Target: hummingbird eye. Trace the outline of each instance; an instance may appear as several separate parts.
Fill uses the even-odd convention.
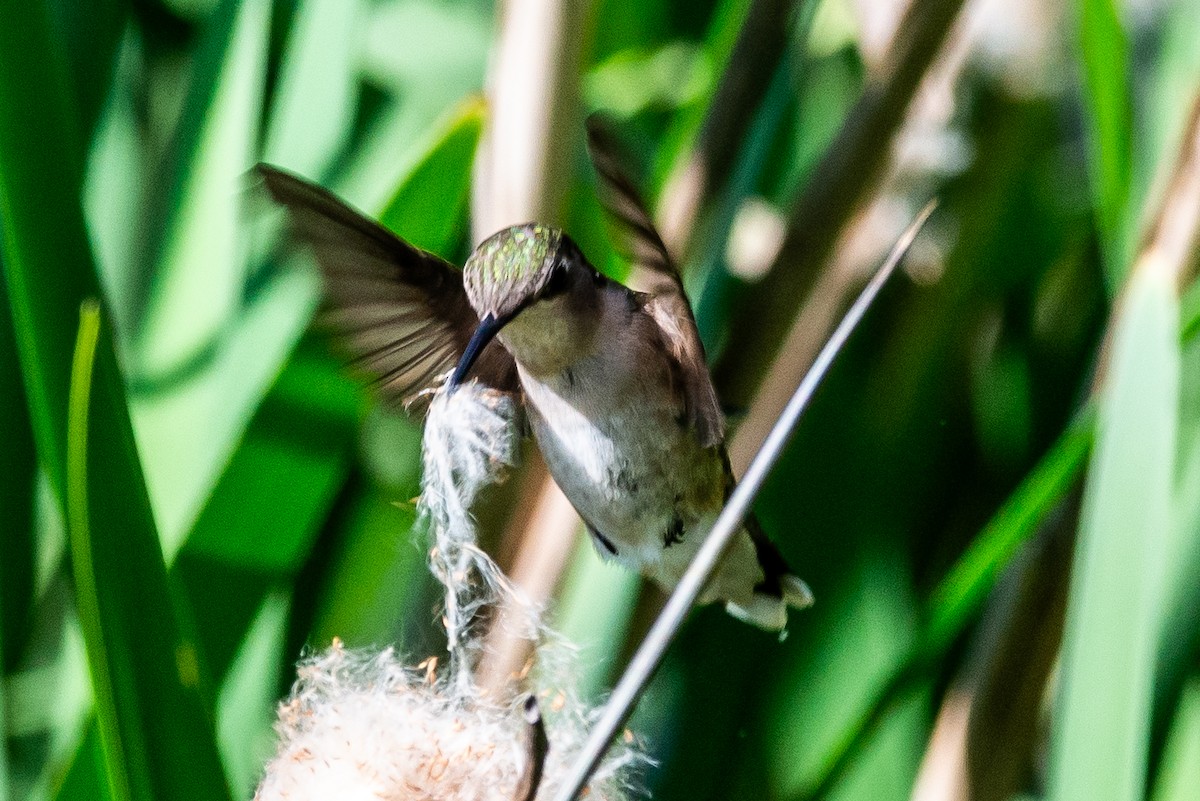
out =
[[[564,293],[569,289],[570,279],[568,268],[564,262],[559,262],[554,265],[549,279],[542,289],[540,294],[543,299],[553,297]]]

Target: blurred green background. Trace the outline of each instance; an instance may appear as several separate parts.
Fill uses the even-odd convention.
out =
[[[660,764],[646,779],[656,799],[1198,799],[1200,794],[1200,295],[1193,289],[1200,155],[1178,158],[1200,135],[1200,5],[1192,0],[1019,0],[541,0],[6,0],[0,19],[0,403],[0,800],[249,798],[272,746],[271,721],[304,647],[398,643],[417,660],[439,648],[436,602],[411,499],[418,493],[419,427],[360,390],[309,326],[318,292],[312,265],[280,239],[279,219],[253,191],[245,171],[263,159],[325,184],[414,243],[461,262],[473,242],[521,214],[564,225],[599,267],[619,276],[627,269],[607,243],[583,146],[583,114],[602,109],[618,122],[685,270],[720,391],[738,427],[733,460],[742,466],[837,316],[930,196],[942,202],[895,281],[832,373],[756,507],[764,525],[818,597],[780,642],[709,607],[694,614],[631,723]],[[492,548],[508,566],[548,541],[571,544],[542,574],[556,622],[582,646],[578,681],[596,699],[609,687],[662,599],[616,568],[602,565],[570,524],[524,523],[540,486],[536,468],[480,512]]]

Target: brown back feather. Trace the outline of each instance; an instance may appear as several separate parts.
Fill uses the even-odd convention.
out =
[[[693,425],[701,446],[710,447],[724,443],[725,421],[711,378],[691,306],[685,294],[680,273],[656,228],[636,187],[626,170],[614,137],[605,122],[595,114],[587,120],[589,153],[598,175],[600,200],[616,229],[616,245],[635,266],[636,289],[649,295],[644,307],[656,323],[677,366],[689,422]]]

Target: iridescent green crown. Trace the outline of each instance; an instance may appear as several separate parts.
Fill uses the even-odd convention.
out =
[[[477,311],[501,314],[539,288],[548,279],[562,236],[559,230],[534,223],[530,223],[504,229],[491,236],[477,247],[464,266],[464,282],[468,295]]]

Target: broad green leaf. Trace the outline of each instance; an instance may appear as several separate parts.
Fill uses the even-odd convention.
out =
[[[223,677],[262,601],[274,587],[287,584],[300,569],[345,477],[352,453],[359,403],[353,384],[339,374],[336,363],[318,342],[304,342],[293,356],[255,414],[243,438],[196,521],[173,566],[197,613],[197,628],[217,680]]]
[[[90,132],[95,124],[108,89],[115,52],[127,21],[130,3],[125,0],[103,0],[84,2],[77,0],[63,1],[47,4],[54,18],[59,35],[65,43],[70,66],[70,81],[83,132]]]
[[[336,512],[353,461],[362,396],[328,351],[327,343],[315,336],[301,341],[252,419],[180,551],[173,572],[181,580],[195,608],[200,638],[217,680],[225,679],[237,654],[246,650],[245,635],[272,593],[290,585],[310,557],[315,540]],[[423,564],[423,551],[402,544],[412,519],[371,494],[369,500],[336,513],[345,529],[345,550],[317,568],[328,577],[317,621],[318,640],[331,633],[375,642],[394,630],[412,567]],[[469,101],[448,125],[426,138],[425,151],[413,162],[395,190],[387,212],[404,225],[406,235],[423,246],[448,255],[463,224],[466,194],[482,109],[477,101]],[[222,691],[221,727],[251,742],[254,728],[267,722],[277,674],[269,672],[238,678],[239,692]],[[415,466],[415,441],[400,443],[392,436],[381,446],[407,455],[406,464]],[[250,767],[242,761],[230,767],[235,778],[249,775]],[[260,698],[258,706],[237,701],[248,697]]]
[[[1193,801],[1196,791],[1196,776],[1200,774],[1200,680],[1193,676],[1185,686],[1175,713],[1170,735],[1151,798],[1155,801]]]
[[[281,590],[273,590],[268,596],[251,625],[229,670],[219,695],[218,737],[235,798],[251,798],[262,773],[263,766],[271,756],[276,745],[271,726],[275,718],[279,685],[263,678],[281,676],[286,652],[284,645],[288,606],[288,595]]]
[[[354,116],[359,30],[363,7],[359,0],[306,0],[300,3],[284,50],[280,75],[267,124],[263,160],[315,178],[324,175],[331,161],[347,143]]]
[[[1098,414],[1096,442],[1089,471],[1072,574],[1061,674],[1061,691],[1053,726],[1050,799],[1141,799],[1144,790],[1148,732],[1155,659],[1161,625],[1164,577],[1171,554],[1168,546],[1175,461],[1180,363],[1177,300],[1169,279],[1147,269],[1134,276],[1120,308]]]
[[[195,190],[206,189],[195,185],[207,139],[218,145],[220,124],[213,121],[213,110],[223,89],[227,97],[240,94],[230,89],[230,81],[222,79],[233,56],[240,19],[256,10],[262,15],[264,0],[219,0],[212,12],[206,15],[195,51],[181,108],[163,153],[154,166],[141,201],[137,280],[128,289],[136,326],[135,339],[142,340],[150,306],[161,292],[159,284],[170,279],[166,253],[173,247],[171,240],[180,236],[179,221],[187,209],[203,208],[205,197],[189,198]],[[221,190],[223,199],[229,199],[233,187],[223,185],[218,187],[207,187],[209,193]],[[225,127],[227,141],[242,133],[230,125]],[[262,78],[253,74],[240,75],[242,85]],[[230,234],[224,230],[217,232],[217,245],[223,244]],[[221,270],[230,270],[228,265],[220,265]],[[172,85],[161,91],[176,89]]]
[[[221,676],[268,589],[291,580],[302,565],[350,467],[359,408],[359,395],[328,353],[326,344],[315,338],[298,347],[253,418],[180,552],[180,572],[197,605],[199,628],[212,655],[215,675]],[[478,136],[480,108],[469,103],[453,124],[436,136],[400,183],[386,212],[395,220],[411,221],[405,234],[434,251],[447,252],[453,241],[452,232],[461,225],[475,142]],[[439,199],[446,214],[418,216],[408,210],[435,208]],[[460,198],[457,208],[445,198]],[[222,587],[239,587],[232,595]]]
[[[592,69],[585,78],[583,88],[585,102],[588,107],[626,118],[651,110],[672,110],[694,103],[712,90],[713,70],[702,47],[688,42],[676,41],[651,50],[635,49],[619,51]]]
[[[33,437],[17,354],[16,344],[4,278],[0,271],[0,419],[5,420],[0,448],[0,539],[0,631],[0,686],[15,667],[28,637],[34,598],[35,544],[33,525],[34,484],[36,465]],[[0,698],[0,715],[3,715],[3,704]],[[6,730],[0,725],[0,737]],[[4,787],[0,775],[0,793]]]
[[[0,671],[0,801],[8,801],[10,788],[12,781],[9,774],[8,759],[8,745],[7,741],[9,728],[8,721],[6,691],[7,678],[4,671]],[[4,658],[5,650],[3,638],[0,638],[0,666],[4,665]],[[4,599],[0,595],[0,615],[4,615]]]
[[[751,4],[750,0],[721,0],[715,8],[703,41],[704,61],[717,70],[724,69],[732,52],[738,34]],[[676,163],[693,141],[702,123],[706,109],[702,101],[683,108],[673,118],[660,147],[654,170],[653,183],[659,186],[665,181],[670,170],[676,168]]]
[[[492,30],[488,14],[473,13],[459,4],[405,2],[373,5],[364,32],[363,75],[387,93],[355,142],[354,150],[332,188],[360,208],[374,213],[383,208],[415,164],[429,151],[425,134],[464,96],[482,91],[486,58]]]
[[[1081,412],[993,516],[933,591],[929,606],[928,619],[920,635],[902,659],[897,662],[864,707],[837,736],[832,738],[819,757],[820,769],[813,773],[812,786],[824,788],[833,784],[868,741],[876,724],[909,697],[927,668],[943,659],[984,605],[1002,573],[1023,543],[1029,540],[1075,484],[1091,448],[1095,414],[1090,407]]]
[[[463,220],[469,193],[471,170],[482,129],[486,108],[481,98],[468,98],[460,103],[450,114],[447,122],[437,125],[425,154],[400,184],[379,215],[380,222],[417,246],[450,258],[457,240],[464,231]]]
[[[221,799],[230,797],[215,742],[211,700],[205,693],[202,658],[193,639],[186,635],[170,586],[123,399],[123,389],[109,339],[102,335],[100,306],[86,300],[81,309],[79,335],[72,365],[67,425],[66,507],[77,604],[88,653],[107,782],[116,801],[164,801],[168,799]]]
[[[1099,230],[1104,247],[1104,259],[1110,293],[1123,283],[1128,258],[1125,225],[1132,170],[1133,133],[1132,102],[1129,83],[1129,47],[1115,0],[1081,0],[1079,30],[1086,100],[1089,149],[1089,163]]]
[[[375,646],[399,640],[408,624],[425,621],[406,619],[405,613],[422,609],[416,602],[430,581],[422,529],[414,527],[416,516],[414,505],[400,503],[385,489],[351,487],[349,508],[339,523],[341,545],[330,561],[327,585],[317,603],[313,627],[309,641],[313,647],[324,648],[336,637],[351,647]],[[410,480],[416,484],[415,474]]]
[[[1190,287],[1185,291],[1180,299],[1181,338],[1186,341],[1192,339],[1200,329],[1200,281],[1194,281]]]
[[[1196,655],[1200,649],[1200,632],[1195,625],[1193,612],[1200,601],[1200,338],[1184,337],[1181,350],[1181,372],[1176,485],[1169,541],[1169,563],[1165,589],[1166,597],[1156,673],[1151,755],[1152,765],[1161,757],[1161,749],[1172,721],[1179,713],[1176,708],[1188,677],[1194,673]]]
[[[388,477],[388,492],[352,490],[347,509],[338,525],[340,546],[327,573],[325,589],[314,611],[313,642],[324,643],[336,635],[355,645],[378,642],[399,631],[398,616],[404,607],[411,608],[412,586],[424,587],[424,547],[410,541],[414,510],[404,504],[416,493],[418,441],[410,425],[391,426],[377,416],[363,435],[367,467]],[[446,257],[452,257],[454,247],[464,230],[471,169],[486,109],[477,98],[468,98],[427,139],[425,154],[410,167],[405,178],[393,192],[380,217],[381,222],[415,244]],[[381,450],[390,453],[387,461],[407,466],[398,470],[384,468]],[[391,499],[402,506],[394,510],[383,500],[389,492],[400,493]]]
[[[96,777],[104,774],[104,762],[105,756],[98,727],[91,724],[79,744],[75,759],[58,787],[55,797],[56,801],[121,801],[114,794],[109,784],[105,782],[97,782]]]
[[[554,611],[554,626],[579,647],[578,689],[586,697],[600,695],[617,665],[613,645],[623,640],[630,626],[630,615],[636,602],[640,581],[637,575],[621,567],[603,561],[588,538],[578,537]]]
[[[170,557],[294,339],[311,300],[298,291],[279,309],[266,299],[253,309],[244,309],[242,301],[246,274],[246,172],[257,160],[257,125],[261,111],[270,10],[269,0],[245,0],[232,9],[218,8],[192,74],[192,88],[176,136],[192,144],[174,151],[170,180],[178,183],[174,191],[150,198],[152,214],[164,215],[161,249],[147,269],[152,278],[136,345],[138,386],[155,385],[155,392],[136,393],[134,411],[139,443],[144,450],[147,478]],[[206,356],[214,357],[199,373],[171,383],[160,378]],[[256,330],[254,348],[241,348],[239,340],[263,313],[280,315],[270,324]]]
[[[66,77],[63,41],[55,37],[42,3],[20,2],[7,7],[5,19],[20,19],[23,25],[0,24],[0,213],[3,220],[3,262],[39,459],[60,502],[65,498],[68,440],[67,429],[72,357],[81,299],[97,294],[97,282],[81,211],[83,138]],[[195,679],[200,657],[180,644],[165,583],[155,584],[155,570],[162,571],[161,554],[139,467],[121,385],[111,348],[105,340],[99,359],[90,414],[92,439],[85,446],[88,505],[79,502],[79,464],[75,464],[75,522],[86,520],[95,573],[91,582],[93,606],[105,615],[104,626],[95,618],[89,624],[93,651],[117,640],[106,670],[122,711],[121,750],[131,761],[112,775],[128,777],[129,791],[147,798],[225,797],[227,793],[212,736],[208,709]],[[184,685],[176,656],[190,653],[191,683]],[[88,579],[81,572],[80,603],[89,592]],[[84,544],[75,525],[77,545]]]
[[[821,627],[819,650],[792,656],[767,704],[772,711],[768,720],[772,794],[784,798],[812,798],[815,788],[827,785],[831,758],[847,748],[846,733],[854,729],[854,723],[874,705],[874,688],[886,682],[889,675],[901,673],[920,633],[917,616],[896,552],[875,544],[878,552],[861,555],[843,583],[827,589],[817,600],[826,607],[825,616],[814,622]],[[846,774],[853,785],[865,777],[878,776],[879,764],[865,773],[855,770]],[[871,739],[868,733],[858,744],[860,756]],[[805,731],[805,737],[788,736],[788,732]],[[870,662],[863,662],[863,654],[872,654]]]
[[[963,631],[987,599],[1001,573],[1019,549],[1034,533],[1075,484],[1091,449],[1095,419],[1094,409],[1088,407],[1078,414],[1065,431],[983,528],[937,586],[932,594],[924,647],[928,656],[941,656]]]
[[[0,27],[0,220],[0,245],[13,321],[38,452],[60,498],[64,473],[68,373],[80,300],[98,290],[78,200],[82,177],[84,144],[77,110],[71,102],[64,43],[54,37],[46,5],[35,0],[15,0],[7,5]]]
[[[147,478],[155,508],[166,557],[170,563],[184,542],[249,423],[311,317],[317,296],[316,277],[305,270],[288,270],[273,278],[243,307],[235,322],[227,329],[210,363],[180,386],[167,378],[165,388],[156,381],[138,382],[134,412],[139,443],[146,453]]]
[[[142,42],[130,30],[118,50],[116,77],[100,114],[90,146],[84,189],[84,208],[100,281],[106,296],[119,352],[128,353],[137,320],[134,300],[135,290],[144,278],[139,262],[141,241],[146,223],[145,201],[148,182],[153,171],[146,157],[145,131],[139,119],[137,75],[137,66],[146,55]]]

